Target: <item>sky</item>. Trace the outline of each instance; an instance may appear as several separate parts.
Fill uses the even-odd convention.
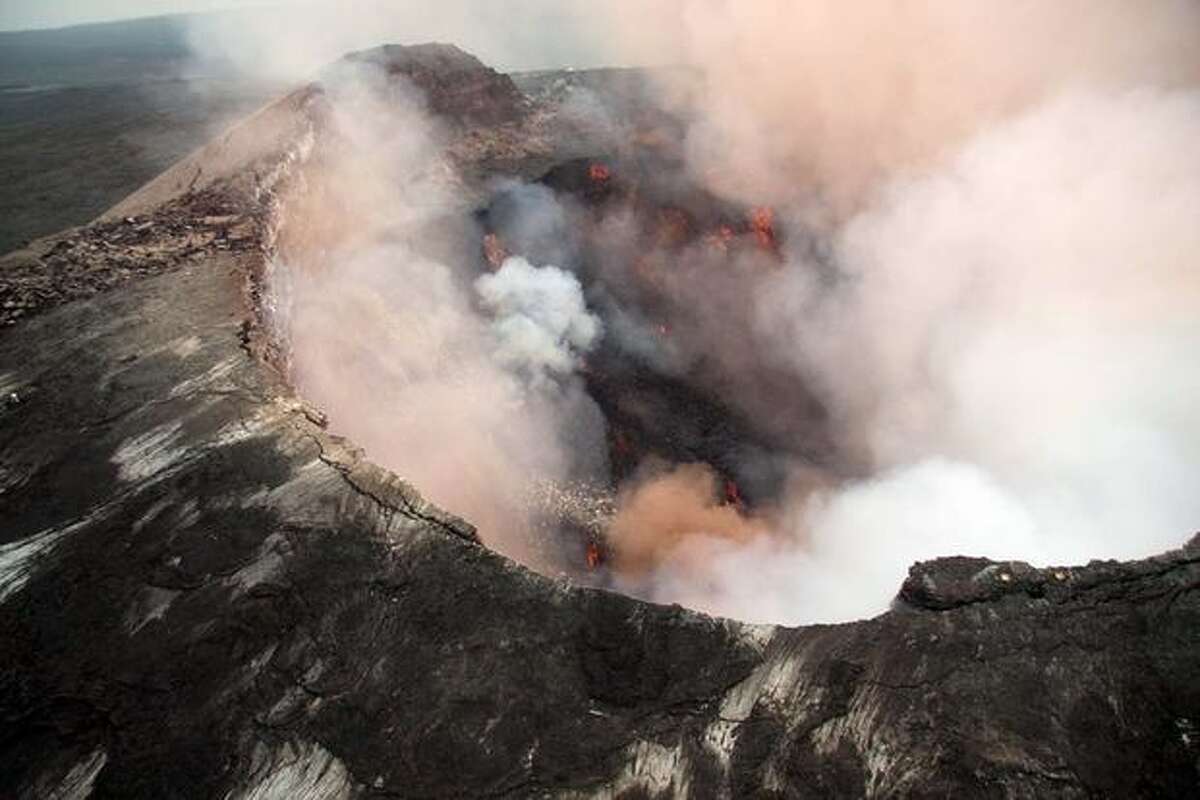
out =
[[[258,78],[292,81],[311,77],[313,71],[347,53],[388,42],[407,44],[425,41],[453,42],[494,67],[506,71],[530,69],[611,65],[610,43],[597,41],[592,26],[586,23],[592,0],[305,0],[0,0],[0,31],[42,29],[174,14],[201,14],[186,29],[188,46],[200,59],[231,64]],[[218,13],[258,9],[264,13]]]
[[[128,18],[191,12],[198,12],[263,5],[263,0],[0,0],[0,30],[15,30],[58,27]]]

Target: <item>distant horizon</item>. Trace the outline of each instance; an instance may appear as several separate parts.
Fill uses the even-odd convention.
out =
[[[0,34],[49,33],[79,28],[85,28],[124,24],[151,20],[192,17],[238,10],[234,8],[227,9],[216,9],[209,11],[188,11],[157,13],[110,19],[20,28],[0,28]]]
[[[189,16],[266,7],[278,4],[270,0],[119,0],[86,4],[92,9],[108,7],[110,11],[91,11],[78,9],[77,4],[51,0],[11,0],[0,13],[0,33],[25,33],[131,22],[150,19]]]

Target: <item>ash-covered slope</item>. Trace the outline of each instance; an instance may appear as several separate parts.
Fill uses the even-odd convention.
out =
[[[195,155],[100,223],[51,239],[5,262],[0,278],[4,292],[31,278],[43,283],[28,317],[0,333],[0,715],[0,795],[20,797],[879,796],[1193,796],[1199,770],[1200,544],[1144,562],[1046,570],[958,557],[915,566],[889,613],[861,623],[789,629],[716,620],[538,576],[479,546],[471,526],[441,511],[326,430],[321,412],[305,405],[258,355],[269,350],[256,309],[257,280],[272,243],[274,199],[301,142],[288,135]],[[503,163],[534,172],[589,145],[557,140],[553,108],[534,106],[492,128],[474,122],[454,145],[465,167]],[[320,137],[320,92],[310,89],[265,113],[276,130]],[[404,52],[409,76],[434,75],[442,58],[461,64],[461,54],[429,48]],[[125,260],[152,267],[121,273]]]

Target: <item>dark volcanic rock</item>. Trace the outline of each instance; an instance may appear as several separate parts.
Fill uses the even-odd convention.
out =
[[[345,63],[370,65],[380,68],[389,76],[403,76],[424,93],[430,109],[443,118],[460,124],[491,125],[517,122],[529,105],[510,77],[489,68],[473,56],[452,45],[440,44],[427,44],[412,46],[386,45],[349,54],[344,59]]]
[[[263,351],[254,300],[264,249],[269,249],[274,173],[261,147],[248,154],[256,179],[242,183],[236,152],[199,154],[128,202],[160,224],[105,222],[42,244],[73,266],[62,275],[108,270],[163,230],[164,265],[80,292],[28,270],[51,299],[0,337],[0,797],[719,797],[1192,797],[1197,792],[1200,751],[1200,543],[1150,560],[1047,570],[957,557],[914,566],[892,611],[862,623],[798,628],[747,625],[563,584],[528,572],[477,544],[471,526],[429,505],[412,489],[324,430],[321,412],[308,407],[254,354]],[[175,226],[227,238],[238,246],[191,246]],[[271,130],[306,131],[306,122],[273,120]],[[540,164],[548,152],[535,143],[527,153]],[[295,152],[281,146],[275,161],[284,166]],[[88,244],[113,236],[113,252]],[[249,222],[247,240],[231,235]]]
[[[7,255],[0,262],[0,328],[65,302],[85,298],[120,286],[131,280],[166,272],[190,263],[194,264],[221,252],[243,252],[256,249],[261,240],[265,214],[235,194],[211,190],[193,193],[169,202],[146,215],[101,222],[63,236],[50,237],[26,249]]]

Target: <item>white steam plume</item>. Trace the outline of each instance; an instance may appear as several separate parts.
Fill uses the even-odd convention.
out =
[[[483,306],[495,317],[491,327],[497,341],[496,355],[500,363],[512,369],[528,372],[536,380],[555,375],[568,375],[575,371],[579,355],[588,352],[598,339],[602,329],[600,320],[587,310],[579,281],[572,275],[555,266],[535,267],[521,257],[507,258],[496,273],[484,275],[476,280],[475,287]]]
[[[795,368],[817,382],[837,415],[844,441],[857,441],[876,475],[853,484],[796,495],[772,535],[740,547],[706,537],[688,544],[687,559],[662,563],[653,596],[749,618],[793,622],[853,618],[883,609],[912,560],[959,553],[1049,563],[1079,563],[1098,557],[1141,557],[1178,545],[1200,525],[1200,414],[1200,361],[1200,274],[1194,266],[1200,251],[1200,151],[1190,144],[1200,138],[1200,91],[1068,94],[975,137],[947,165],[920,178],[898,179],[835,234],[840,276],[832,289],[808,279],[802,262],[760,285],[758,345],[792,357]],[[694,547],[709,547],[712,557],[697,559]]]
[[[606,474],[603,417],[571,374],[570,350],[588,348],[600,331],[584,307],[577,282],[561,271],[511,259],[502,272],[478,284],[486,305],[500,316],[493,319],[476,307],[477,242],[468,226],[469,217],[441,155],[447,135],[423,113],[420,97],[399,79],[383,77],[368,67],[349,67],[333,72],[326,87],[329,110],[325,134],[285,206],[280,242],[281,263],[273,272],[273,293],[282,302],[283,338],[291,343],[292,376],[301,394],[328,412],[332,428],[366,449],[368,456],[407,479],[436,502],[472,521],[486,543],[524,562],[544,567],[524,499],[531,482],[595,479]],[[555,380],[530,380],[529,367],[554,371]],[[491,357],[498,346],[505,359]]]

